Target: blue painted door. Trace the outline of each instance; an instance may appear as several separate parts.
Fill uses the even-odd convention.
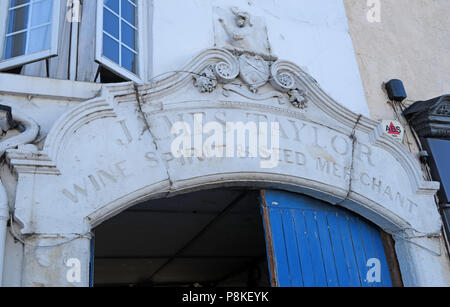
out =
[[[269,264],[273,286],[285,287],[391,287],[392,283],[383,245],[378,228],[352,213],[346,210],[306,196],[281,191],[267,190],[262,192],[261,205],[263,213]]]

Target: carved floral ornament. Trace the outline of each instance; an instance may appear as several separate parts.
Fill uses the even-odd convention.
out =
[[[308,97],[307,99],[308,92],[297,83],[295,76],[295,72],[282,66],[280,61],[271,62],[258,55],[253,55],[248,53],[244,53],[238,57],[233,56],[235,60],[235,63],[220,62],[208,65],[201,73],[194,75],[194,85],[198,88],[201,93],[212,93],[217,87],[219,83],[223,84],[234,83],[238,85],[245,85],[252,94],[257,95],[260,88],[270,83],[274,89],[282,93],[293,106],[300,109],[304,109],[307,107]]]

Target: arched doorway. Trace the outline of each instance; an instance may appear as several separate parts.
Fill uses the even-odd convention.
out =
[[[307,196],[278,190],[251,190],[239,188],[229,189],[220,188],[179,195],[175,197],[144,202],[132,207],[97,227],[95,231],[95,251],[93,250],[93,286],[212,287],[233,286],[266,287],[271,286],[294,287],[330,287],[349,286],[353,287],[392,286],[391,276],[386,254],[394,250],[385,250],[379,229],[368,221],[344,209]]]
[[[94,286],[152,286],[156,287],[181,286],[191,287],[200,286],[214,287],[219,286],[256,286],[261,287],[270,286],[263,225],[258,205],[258,191],[235,189],[217,189],[191,193],[165,199],[161,199],[145,202],[132,207],[97,227],[95,231],[95,251]]]
[[[239,75],[240,66],[238,57],[226,50],[210,49],[199,54],[182,70],[202,74],[209,69],[222,72],[213,92],[202,92],[189,74],[178,72],[154,83],[137,86],[131,83],[104,86],[99,96],[78,105],[60,117],[51,129],[41,150],[29,145],[8,152],[8,160],[17,175],[14,219],[21,224],[21,234],[30,242],[25,247],[21,279],[26,286],[43,285],[85,286],[89,285],[89,245],[92,229],[127,209],[150,199],[166,198],[202,189],[230,187],[280,189],[310,196],[347,209],[370,221],[394,237],[404,284],[408,286],[448,285],[448,260],[442,252],[441,220],[433,198],[440,184],[423,180],[420,164],[406,147],[385,134],[379,122],[351,112],[328,96],[313,79],[293,63],[281,60],[271,64],[271,82],[267,82],[254,94]],[[172,125],[180,121],[200,131],[211,123],[216,125],[219,137],[229,124],[258,124],[279,127],[279,146],[274,145],[270,161],[263,155],[256,157],[235,155],[231,157],[174,157],[172,146],[177,137],[170,133]],[[81,262],[80,281],[72,282],[66,278],[67,268],[56,265],[67,261],[68,256]],[[55,250],[40,250],[38,254],[31,246],[59,246],[64,246]],[[42,257],[48,257],[53,266],[42,266]],[[290,80],[294,91],[282,84],[280,80]],[[240,142],[235,138],[229,142],[236,150]],[[308,94],[302,98],[299,90]],[[396,259],[392,251],[389,258]]]

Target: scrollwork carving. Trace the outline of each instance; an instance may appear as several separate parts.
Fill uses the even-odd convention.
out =
[[[294,90],[296,87],[296,83],[294,78],[292,74],[288,72],[283,72],[276,75],[277,76],[272,76],[271,83],[273,87],[280,91],[284,92],[288,92]]]
[[[270,66],[268,61],[257,55],[247,53],[239,56],[240,57],[232,56],[214,64],[210,64],[199,74],[194,76],[194,85],[203,93],[212,93],[217,87],[219,83],[225,84],[230,83],[240,76],[241,81],[248,86],[249,91],[246,95],[241,89],[235,91],[239,94],[251,99],[258,100],[263,100],[272,97],[279,97],[279,104],[287,104],[288,101],[295,107],[299,109],[306,109],[308,100],[306,91],[300,88],[297,82],[295,73],[290,71],[284,62],[277,61]],[[267,93],[261,95],[257,94],[258,88],[263,87],[269,80],[274,89],[280,93],[273,95],[274,92],[270,92],[271,97],[266,97]],[[224,85],[223,95],[228,97],[231,89]]]
[[[236,62],[235,66],[225,62],[218,62],[214,67],[214,72],[216,77],[219,82],[224,83],[229,83],[236,79],[239,74],[239,70]]]
[[[282,92],[288,93],[288,92],[297,89],[297,84],[294,73],[290,71],[290,69],[284,65],[284,63],[280,61],[277,61],[272,64],[271,69],[271,77],[270,81],[273,87],[278,90]]]
[[[193,76],[194,80],[194,85],[198,88],[201,93],[210,93],[214,91],[217,87],[218,83],[226,84],[231,82],[235,80],[238,76],[240,72],[239,69],[239,63],[236,57],[230,54],[226,54],[230,56],[226,56],[214,60],[220,60],[216,63],[213,63],[208,65],[202,72],[198,74]]]
[[[436,112],[437,115],[446,116],[450,116],[450,102],[447,102],[439,107],[439,108]]]

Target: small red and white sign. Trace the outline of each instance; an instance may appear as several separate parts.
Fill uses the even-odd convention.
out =
[[[404,137],[404,128],[398,121],[390,120],[383,120],[382,123],[383,130],[386,134],[399,141],[402,142]]]

